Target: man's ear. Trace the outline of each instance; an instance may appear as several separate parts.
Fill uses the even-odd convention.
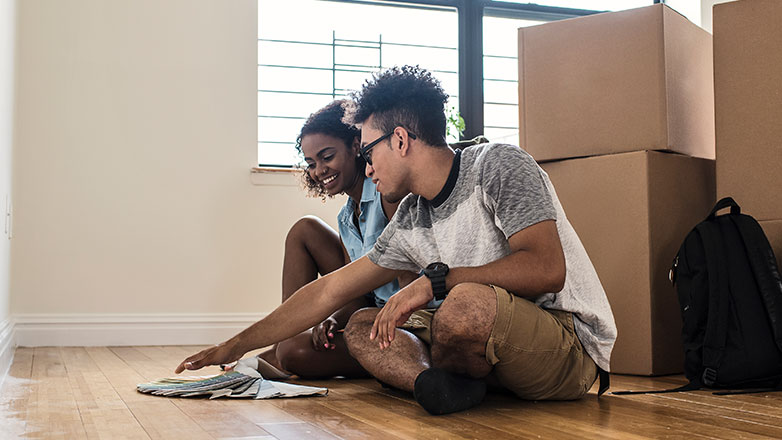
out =
[[[402,127],[397,127],[393,136],[392,146],[395,142],[401,154],[404,158],[409,152],[409,143],[410,139],[406,131],[401,128]]]

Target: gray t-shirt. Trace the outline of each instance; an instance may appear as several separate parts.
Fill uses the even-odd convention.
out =
[[[511,254],[508,238],[525,228],[545,220],[555,220],[566,260],[566,279],[562,292],[539,295],[534,302],[542,308],[572,312],[575,317],[575,330],[584,348],[600,368],[608,372],[610,356],[617,334],[612,312],[605,293],[594,268],[576,233],[567,219],[548,176],[527,153],[515,146],[503,144],[483,144],[458,151],[450,175],[443,191],[431,200],[411,194],[401,202],[393,218],[367,256],[374,263],[385,268],[418,272],[432,262],[441,261],[452,267],[473,267],[487,264]]]

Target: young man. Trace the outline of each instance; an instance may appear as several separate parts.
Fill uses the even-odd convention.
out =
[[[505,387],[524,399],[575,399],[584,395],[595,381],[599,370],[607,371],[616,331],[610,306],[589,258],[562,210],[549,179],[530,156],[514,145],[486,144],[455,152],[446,145],[444,105],[447,97],[437,80],[422,68],[408,66],[381,71],[356,96],[351,120],[361,126],[362,154],[367,161],[366,171],[388,202],[402,201],[395,215],[368,255],[302,288],[274,312],[230,340],[188,358],[178,366],[176,372],[236,360],[247,351],[274,343],[313,325],[341,305],[409,270],[425,274],[392,296],[383,308],[363,309],[352,316],[344,335],[352,355],[380,381],[413,393],[417,401],[431,414],[442,414],[468,409],[483,400],[487,382]]]

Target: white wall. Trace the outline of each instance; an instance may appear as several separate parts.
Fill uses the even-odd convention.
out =
[[[12,360],[14,347],[14,327],[10,314],[11,242],[7,231],[6,204],[12,194],[13,124],[15,62],[16,26],[16,0],[0,0],[0,385],[3,380]]]
[[[0,0],[0,330],[2,330],[2,323],[9,318],[10,292],[10,241],[6,233],[6,204],[12,193],[12,160],[14,79],[14,72],[16,5],[16,0]]]
[[[50,316],[104,316],[112,314],[266,314],[279,304],[283,244],[288,227],[303,214],[317,214],[334,225],[341,200],[324,203],[306,198],[291,176],[259,176],[260,185],[251,183],[250,169],[256,162],[257,0],[26,0],[18,3],[18,64],[14,190],[14,233],[11,311],[24,321]],[[1,130],[0,146],[7,145],[5,129]]]

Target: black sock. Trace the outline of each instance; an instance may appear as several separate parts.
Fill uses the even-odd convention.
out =
[[[430,368],[417,375],[414,387],[414,396],[417,402],[432,415],[441,415],[466,410],[481,403],[486,393],[486,383],[482,380],[459,376],[438,368]]]

